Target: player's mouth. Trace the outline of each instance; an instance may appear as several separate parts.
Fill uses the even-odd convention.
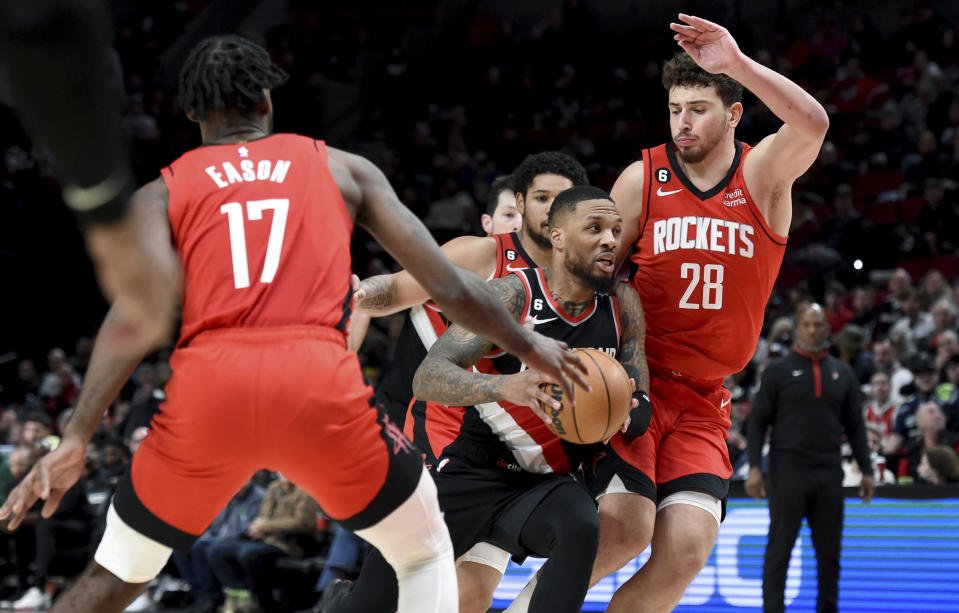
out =
[[[682,147],[689,146],[693,145],[697,139],[693,137],[687,136],[679,136],[675,141],[677,145]]]
[[[611,254],[604,254],[599,256],[596,261],[597,266],[603,271],[607,273],[611,273],[615,271],[615,259],[614,254],[610,253]]]

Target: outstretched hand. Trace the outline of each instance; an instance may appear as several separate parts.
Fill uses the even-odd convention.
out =
[[[51,517],[60,503],[64,495],[79,479],[84,468],[84,446],[77,442],[65,439],[58,447],[39,460],[19,484],[12,490],[0,509],[0,520],[9,518],[8,529],[12,531],[18,527],[38,499],[46,500],[41,512],[42,517],[47,518]]]
[[[687,52],[702,69],[712,74],[727,73],[732,66],[744,57],[736,42],[726,28],[704,19],[686,14],[680,13],[678,18],[682,23],[671,23],[669,28],[675,32],[674,39],[683,50]]]

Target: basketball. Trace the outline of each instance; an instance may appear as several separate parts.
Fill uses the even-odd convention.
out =
[[[573,395],[575,406],[571,406],[558,384],[545,384],[541,386],[547,394],[561,402],[561,408],[543,407],[553,418],[547,425],[554,434],[567,441],[579,444],[588,444],[601,441],[613,435],[622,425],[630,411],[632,390],[628,375],[622,365],[615,358],[602,351],[588,348],[574,350],[588,370],[585,378],[593,391],[588,391],[574,384]]]

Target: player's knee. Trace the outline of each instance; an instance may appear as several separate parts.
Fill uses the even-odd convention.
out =
[[[672,576],[687,583],[697,576],[708,560],[711,554],[714,542],[713,534],[705,530],[701,530],[691,525],[688,531],[674,531],[666,541],[662,552],[664,560],[668,565]]]
[[[499,573],[490,568],[466,569],[461,565],[457,570],[459,613],[485,613],[492,607],[493,595],[501,577]]]
[[[604,550],[603,555],[611,560],[625,564],[644,551],[652,539],[655,514],[652,502],[647,499],[634,494],[605,496],[600,499],[599,512],[601,535]]]
[[[453,550],[448,531],[439,508],[436,487],[432,479],[424,469],[418,485],[409,498],[390,514],[378,523],[368,528],[356,530],[356,534],[378,548],[388,562],[399,572],[401,567],[412,566],[435,559],[446,558],[452,560]]]

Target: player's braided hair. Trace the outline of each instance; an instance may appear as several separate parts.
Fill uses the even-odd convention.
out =
[[[512,175],[512,181],[514,189],[525,197],[536,176],[543,174],[554,174],[566,177],[576,186],[590,184],[585,170],[581,164],[569,155],[554,150],[528,155]]]
[[[189,54],[179,75],[179,94],[181,107],[199,119],[203,119],[208,112],[215,110],[234,110],[245,114],[253,112],[263,99],[263,89],[271,89],[285,82],[289,75],[273,64],[266,50],[251,41],[235,35],[219,35],[203,39]]]
[[[726,108],[736,102],[742,102],[743,86],[725,74],[711,74],[699,67],[693,59],[684,51],[680,51],[663,65],[663,84],[667,91],[675,87],[709,87],[713,85]]]

